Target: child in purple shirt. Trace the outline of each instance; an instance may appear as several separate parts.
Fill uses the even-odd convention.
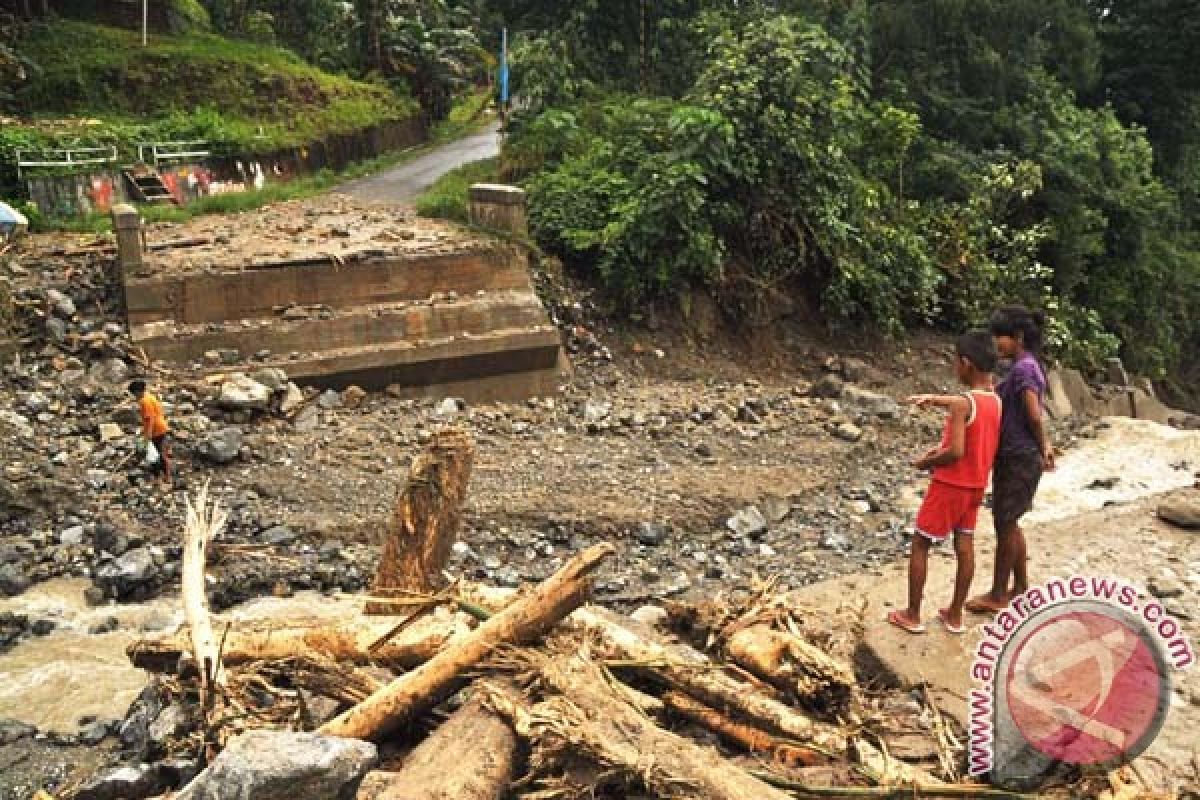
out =
[[[992,317],[990,328],[1000,356],[1012,359],[1012,368],[996,389],[1003,405],[999,448],[995,459],[992,482],[994,525],[998,539],[992,587],[990,591],[971,600],[965,606],[968,611],[988,613],[998,611],[1028,589],[1026,540],[1019,519],[1030,510],[1043,472],[1054,469],[1054,454],[1044,422],[1045,372],[1039,359],[1045,318],[1041,311],[1032,312],[1019,306],[1001,308]]]

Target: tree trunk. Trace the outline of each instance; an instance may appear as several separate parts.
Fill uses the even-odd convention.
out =
[[[711,748],[704,748],[683,737],[660,728],[615,693],[596,664],[579,654],[547,660],[537,666],[542,683],[560,694],[536,705],[528,718],[528,733],[534,748],[531,763],[535,769],[553,766],[557,762],[582,755],[609,771],[618,770],[632,782],[643,783],[654,797],[700,800],[791,800],[788,794],[774,788],[727,761]]]
[[[837,713],[845,709],[852,698],[856,683],[854,673],[848,665],[831,657],[818,648],[798,636],[763,625],[754,625],[735,632],[725,644],[726,651],[732,660],[753,674],[793,696],[805,706],[825,712]]]
[[[213,686],[225,683],[221,668],[219,645],[212,629],[207,600],[205,576],[208,544],[224,526],[227,516],[214,504],[209,507],[207,484],[198,494],[195,504],[187,498],[181,577],[181,591],[184,610],[189,629],[193,655],[201,675],[200,706],[207,711],[210,707]]]
[[[372,652],[370,648],[395,627],[393,622],[362,623],[337,626],[299,625],[230,631],[225,638],[221,652],[222,663],[228,666],[263,660],[279,660],[300,656],[321,657],[360,664],[377,663],[392,667],[411,668],[427,661],[439,652],[454,638],[469,633],[470,627],[465,616],[439,611],[420,618]],[[128,646],[127,653],[132,663],[139,668],[162,672],[173,671],[180,655],[188,649],[189,633],[182,631],[162,638],[137,640]]]
[[[473,460],[473,445],[468,434],[455,428],[437,432],[429,446],[414,460],[407,480],[400,493],[386,533],[380,562],[372,591],[376,597],[398,596],[404,590],[427,593],[441,587],[444,582],[442,574],[458,532]],[[366,614],[394,614],[394,608],[384,603],[367,603]]]
[[[389,732],[411,720],[415,715],[435,704],[457,685],[462,674],[476,666],[499,645],[525,643],[537,638],[582,604],[591,590],[590,576],[602,561],[616,551],[610,543],[591,547],[570,560],[553,576],[466,635],[455,639],[428,662],[399,678],[363,702],[323,726],[321,733],[351,738],[370,739]]]
[[[845,755],[848,743],[846,736],[839,728],[819,721],[779,701],[752,685],[734,678],[718,669],[705,657],[689,648],[661,643],[640,632],[616,615],[601,609],[587,607],[572,614],[568,623],[593,638],[595,650],[606,659],[626,663],[628,667],[662,681],[721,711],[753,722],[756,726],[837,755]]]
[[[476,692],[467,703],[423,741],[404,761],[400,771],[393,773],[372,773],[359,789],[357,800],[498,800],[504,794],[513,778],[518,739],[509,721],[487,707],[482,692]]]

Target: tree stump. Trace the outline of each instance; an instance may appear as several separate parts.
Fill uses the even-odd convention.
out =
[[[443,586],[442,574],[457,536],[473,462],[473,444],[470,436],[463,430],[452,428],[436,432],[431,443],[413,462],[409,475],[399,495],[385,534],[380,564],[372,588],[374,597],[400,597],[405,591],[431,593]],[[405,609],[382,602],[372,602],[365,607],[368,614],[397,613]]]

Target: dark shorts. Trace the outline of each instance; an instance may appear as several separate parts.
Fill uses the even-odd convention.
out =
[[[1035,450],[1013,453],[998,453],[994,462],[992,511],[997,534],[1017,524],[1024,514],[1031,510],[1042,474],[1042,457]]]

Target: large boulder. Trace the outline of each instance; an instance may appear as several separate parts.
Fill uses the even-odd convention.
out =
[[[216,464],[226,464],[237,458],[241,450],[243,439],[242,431],[236,427],[226,427],[209,434],[196,445],[196,454]]]
[[[896,419],[899,415],[900,409],[895,400],[888,396],[852,385],[845,385],[841,394],[842,401],[849,406],[884,419]]]
[[[100,588],[104,589],[107,595],[121,600],[131,596],[139,589],[151,583],[159,575],[159,569],[150,550],[142,547],[127,552],[115,559],[101,565],[95,570],[94,581]]]
[[[272,393],[270,388],[243,374],[237,373],[221,385],[217,403],[223,409],[236,411],[241,410],[264,410],[268,408]]]
[[[99,774],[77,791],[73,796],[77,800],[139,800],[159,794],[163,787],[161,772],[156,765],[141,764],[136,766],[124,766]]]
[[[296,733],[258,730],[245,733],[232,740],[221,754],[177,796],[177,800],[350,800],[355,796],[362,778],[377,762],[376,746],[367,742],[311,733]]]

